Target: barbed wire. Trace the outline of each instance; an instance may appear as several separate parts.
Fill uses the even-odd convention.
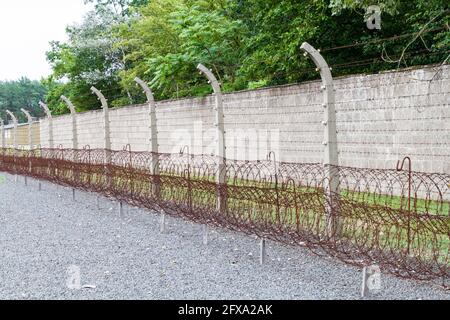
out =
[[[184,218],[196,222],[230,229],[291,245],[306,247],[316,254],[332,256],[350,265],[364,266],[376,263],[385,271],[401,277],[421,280],[448,279],[450,275],[449,253],[450,175],[433,173],[429,174],[410,171],[384,170],[332,166],[315,163],[306,164],[266,161],[241,161],[224,159],[225,166],[219,165],[219,158],[206,155],[152,153],[95,149],[74,150],[61,148],[30,150],[0,149],[0,171],[23,175],[90,192],[96,192],[122,202]],[[219,174],[226,177],[224,184],[215,183],[215,177]]]
[[[413,33],[409,33],[398,35],[388,37],[379,39],[374,39],[361,42],[357,42],[350,44],[321,49],[321,52],[335,51],[336,50],[351,48],[362,46],[370,44],[384,43],[388,41],[394,41],[399,39],[408,38],[408,37],[417,35],[420,32],[411,32]],[[442,27],[430,28],[425,30],[422,34],[428,33],[431,32],[444,30],[448,27],[444,26],[440,26]]]

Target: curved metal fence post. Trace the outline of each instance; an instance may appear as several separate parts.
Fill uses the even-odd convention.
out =
[[[75,107],[69,99],[63,95],[61,95],[60,99],[66,104],[69,109],[71,114],[72,126],[72,149],[74,150],[73,157],[73,161],[78,161],[78,152],[76,151],[78,148],[78,143],[77,122],[77,116]],[[72,173],[74,177],[75,181],[79,181],[80,176],[78,172],[77,174],[74,169],[72,169]],[[73,195],[73,199],[75,202],[75,189],[72,189]]]
[[[220,84],[212,72],[200,63],[196,68],[207,77],[215,93],[215,106],[214,110],[216,115],[215,119],[216,135],[216,156],[218,159],[218,169],[216,175],[216,183],[218,184],[217,201],[217,208],[220,213],[226,211],[226,205],[227,201],[226,196],[226,191],[222,189],[225,187],[226,179],[226,166],[225,159],[226,153],[225,140],[223,100]]]
[[[30,113],[26,110],[22,108],[21,107],[21,111],[26,115],[28,124],[28,136],[29,152],[30,150],[29,157],[31,154],[32,149],[33,151],[32,134],[32,127],[33,119]],[[30,159],[29,158],[28,165],[28,171],[31,176],[32,168],[32,164]],[[28,185],[27,178],[26,174],[24,177],[26,187]]]
[[[26,115],[28,123],[28,139],[29,149],[31,150],[33,149],[32,136],[32,127],[33,119],[30,113],[26,110],[22,108],[21,109],[22,113],[23,113]]]
[[[17,147],[17,133],[18,121],[14,114],[11,111],[7,110],[6,111],[11,118],[12,118],[14,127],[13,130],[13,146],[16,151]],[[16,152],[15,150],[14,153]]]
[[[78,142],[77,123],[76,111],[75,107],[69,99],[63,95],[59,98],[61,98],[61,100],[65,102],[71,113],[72,125],[72,148],[75,150],[79,149],[78,148]]]
[[[96,95],[101,102],[104,115],[104,146],[105,150],[111,150],[110,130],[109,111],[107,100],[101,92],[97,88],[93,87],[91,87],[91,91]]]
[[[101,92],[96,88],[92,85],[91,90],[98,98],[101,102],[104,118],[104,146],[105,162],[104,166],[107,183],[108,187],[111,187],[113,181],[110,172],[110,166],[112,161],[111,146],[110,132],[109,109],[107,100]]]
[[[26,110],[22,108],[21,107],[21,111],[26,115],[28,123],[28,141],[30,153],[31,156],[31,151],[33,150],[32,137],[32,126],[33,120],[31,114]],[[28,170],[31,175],[32,169],[32,165],[30,159],[28,162]],[[25,175],[24,177],[25,181],[25,185],[28,185],[27,180],[27,176]]]
[[[12,118],[14,126],[13,131],[13,146],[14,150],[13,151],[14,161],[15,163],[15,158],[17,154],[18,145],[17,144],[17,133],[18,121],[14,114],[11,111],[7,110],[6,111],[11,118]],[[15,182],[18,182],[18,176],[16,172],[15,175]],[[16,166],[14,162],[14,171],[16,171]]]
[[[52,149],[53,149],[54,145],[53,128],[53,121],[51,113],[47,105],[42,102],[39,102],[40,107],[43,109],[47,116],[48,120],[48,124],[49,140],[49,148]]]
[[[323,83],[321,88],[324,93],[324,100],[323,104],[324,112],[324,121],[321,123],[325,126],[323,143],[324,149],[324,157],[323,161],[327,174],[327,185],[324,185],[324,190],[326,194],[327,231],[330,237],[338,235],[340,230],[338,218],[339,212],[339,173],[337,168],[338,164],[337,133],[336,122],[335,99],[335,95],[331,70],[327,63],[320,53],[308,43],[304,42],[300,48],[305,52],[305,56],[309,55],[317,67]]]
[[[156,111],[156,105],[153,94],[151,90],[147,84],[142,80],[136,77],[135,82],[140,85],[147,97],[148,109],[150,117],[150,125],[149,123],[150,131],[150,136],[149,151],[153,153],[158,153],[158,137]]]
[[[154,177],[155,181],[153,193],[157,199],[160,195],[160,185],[159,176],[160,172],[159,167],[159,158],[158,154],[159,150],[158,137],[157,123],[156,112],[156,105],[153,94],[151,90],[147,84],[137,76],[134,80],[143,90],[146,95],[147,99],[150,122],[149,124],[150,132],[149,150],[152,154],[150,172],[150,174]]]

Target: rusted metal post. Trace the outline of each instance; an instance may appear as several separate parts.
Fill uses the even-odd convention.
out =
[[[141,87],[147,98],[149,118],[149,127],[150,131],[149,144],[149,150],[152,154],[150,170],[150,173],[155,181],[152,192],[156,198],[160,198],[160,187],[161,189],[159,178],[160,171],[159,168],[159,158],[158,154],[159,150],[158,137],[157,123],[156,110],[156,105],[153,94],[151,90],[147,84],[142,80],[136,77],[135,82]]]
[[[48,138],[49,144],[49,148],[52,149],[53,149],[54,145],[53,128],[53,119],[51,113],[51,112],[46,104],[41,101],[42,102],[39,102],[40,107],[43,109],[47,116],[48,122],[48,132],[49,136]]]
[[[0,128],[1,132],[0,137],[2,141],[1,144],[3,150],[4,150],[6,145],[5,140],[5,134],[4,123],[3,119],[0,118]]]
[[[275,152],[272,151],[268,154],[267,159],[268,161],[272,161],[273,165],[274,173],[275,186],[276,198],[276,219],[280,219],[280,203],[279,199],[278,180],[278,169],[277,165],[276,156]]]
[[[408,207],[407,228],[407,254],[411,253],[410,252],[411,238],[411,200],[412,178],[412,163],[410,157],[405,157],[400,164],[400,161],[397,161],[397,164],[396,169],[398,172],[403,171],[405,161],[408,161],[408,201],[407,205]]]
[[[72,148],[75,150],[79,149],[78,148],[78,143],[77,124],[77,119],[76,115],[77,115],[75,107],[69,99],[63,95],[62,94],[61,99],[61,100],[65,102],[71,113],[72,127]]]
[[[189,146],[185,145],[180,151],[180,156],[183,156],[185,153],[187,157],[187,169],[183,171],[182,176],[184,177],[183,178],[187,179],[187,183],[188,203],[189,213],[192,214],[192,194],[190,177],[191,173],[190,159],[191,157],[189,151]]]
[[[216,176],[217,190],[217,210],[222,213],[226,211],[226,205],[227,201],[225,185],[226,187],[226,167],[225,158],[226,154],[225,139],[224,121],[223,100],[220,84],[212,72],[200,63],[196,68],[207,77],[213,89],[215,96],[215,109],[214,107],[215,115],[216,139],[216,149],[215,156],[217,157],[218,165]]]
[[[133,161],[132,155],[131,144],[126,144],[128,145],[124,146],[123,151],[130,153],[129,154],[129,161],[128,166],[130,174],[129,180],[130,182],[130,194],[133,199],[134,191],[134,185],[133,176],[131,173],[133,169],[133,164],[132,159]],[[119,213],[120,217],[123,217],[124,211],[124,206],[122,201],[119,201]],[[128,208],[127,211],[128,212],[129,212]]]
[[[42,191],[42,184],[40,179],[38,182],[38,190],[41,191]],[[39,151],[39,156],[42,157],[42,153],[41,146],[39,143],[37,147],[38,148],[40,152]]]
[[[337,167],[339,163],[338,159],[337,136],[336,120],[335,101],[335,95],[331,70],[327,63],[320,53],[308,43],[304,42],[300,48],[305,52],[305,56],[309,56],[314,62],[321,76],[322,81],[322,85],[321,89],[324,94],[324,100],[323,104],[324,112],[324,120],[322,123],[324,127],[324,139],[323,143],[324,149],[324,156],[323,163],[325,167],[327,178],[323,185],[326,199],[327,227],[327,232],[329,237],[339,236],[340,231],[339,214],[339,198],[340,194],[339,187],[339,174]]]

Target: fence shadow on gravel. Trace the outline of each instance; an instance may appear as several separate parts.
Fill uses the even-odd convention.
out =
[[[227,183],[216,184],[218,161],[214,156],[181,154],[158,154],[146,152],[116,151],[105,150],[39,149],[29,151],[9,149],[0,149],[0,171],[27,176],[86,191],[99,193],[129,204],[178,216],[197,222],[230,229],[291,245],[305,246],[317,255],[329,255],[354,266],[364,266],[376,263],[385,271],[401,277],[425,280],[440,278],[448,280],[450,272],[449,250],[450,220],[450,175],[390,170],[383,170],[265,161],[254,162],[226,160],[223,174]],[[332,183],[337,184],[338,193],[328,191]],[[329,181],[330,177],[336,177],[337,181]]]

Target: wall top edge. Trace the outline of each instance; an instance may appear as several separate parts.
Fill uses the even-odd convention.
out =
[[[365,78],[371,78],[379,76],[386,76],[392,74],[397,74],[401,73],[406,74],[418,70],[448,68],[450,64],[435,64],[429,65],[414,66],[406,68],[382,71],[377,73],[365,74],[366,73],[346,75],[332,78],[335,82],[339,82],[353,78],[356,79],[364,77]],[[248,94],[249,93],[256,93],[276,91],[282,89],[292,88],[293,89],[313,84],[315,85],[322,81],[318,79],[298,83],[294,83],[268,87],[264,87],[256,89],[246,89],[223,94],[224,100],[231,96]],[[186,97],[175,99],[168,99],[155,102],[157,107],[161,107],[163,108],[173,103],[178,102],[184,105],[205,105],[213,99],[214,94],[201,97]],[[111,111],[125,110],[133,108],[146,107],[148,103],[142,103],[108,109]],[[89,110],[77,113],[77,115],[93,114],[103,112],[102,108],[94,110]],[[66,117],[70,117],[70,114],[65,114],[52,117],[55,119]],[[45,117],[39,119],[39,121],[47,119]],[[5,124],[5,129],[8,128]]]

